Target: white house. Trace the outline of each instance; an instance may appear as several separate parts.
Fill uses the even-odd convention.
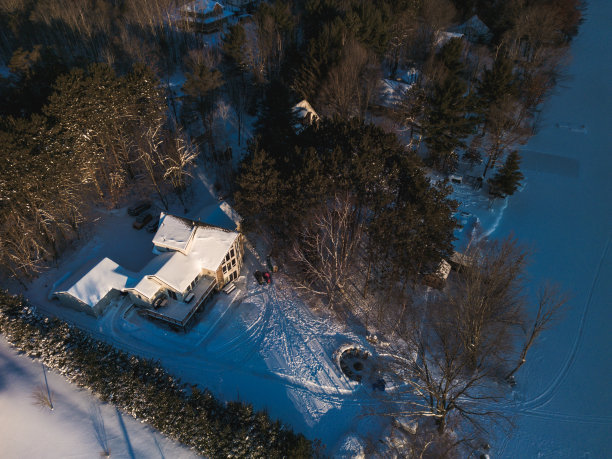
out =
[[[239,232],[213,225],[167,214],[162,212],[158,229],[153,239],[155,257],[138,273],[128,271],[106,257],[68,288],[57,290],[54,294],[63,304],[98,316],[103,313],[106,306],[121,293],[128,294],[135,304],[142,307],[145,314],[183,327],[209,297],[212,292],[237,278],[242,267],[243,255],[243,239]]]

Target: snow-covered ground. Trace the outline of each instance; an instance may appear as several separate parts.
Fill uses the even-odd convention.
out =
[[[535,249],[529,271],[532,285],[536,286],[548,279],[558,283],[572,295],[568,311],[563,321],[543,336],[543,340],[533,348],[527,362],[517,375],[518,384],[506,410],[515,415],[516,429],[510,437],[499,438],[495,445],[494,457],[518,458],[539,457],[561,458],[612,457],[612,390],[612,343],[610,332],[612,313],[612,250],[610,243],[612,232],[612,84],[608,76],[612,71],[612,3],[608,0],[591,0],[587,5],[586,20],[572,46],[573,60],[569,69],[570,80],[562,83],[544,108],[540,131],[523,150],[523,167],[527,184],[523,191],[512,197],[493,236],[503,237],[513,232],[521,240]]]
[[[507,201],[491,202],[457,185],[455,196],[464,201],[458,215],[466,227],[460,236],[464,242],[477,221],[484,233],[500,238],[512,232],[536,250],[529,273],[535,286],[548,279],[559,283],[573,295],[566,318],[534,347],[525,366],[517,374],[518,385],[505,409],[516,418],[517,428],[510,437],[501,436],[494,444],[493,456],[513,458],[532,457],[610,457],[609,437],[612,433],[612,397],[607,386],[612,379],[610,325],[612,254],[609,249],[612,221],[610,198],[612,187],[610,113],[612,90],[606,76],[611,74],[612,46],[607,36],[612,20],[612,4],[605,0],[589,2],[586,21],[574,43],[571,77],[545,107],[541,131],[522,151],[526,187]],[[380,407],[383,402],[368,385],[351,382],[339,371],[333,353],[346,344],[355,344],[376,354],[366,339],[306,307],[280,274],[271,285],[257,286],[251,273],[261,268],[262,254],[249,249],[237,289],[231,295],[219,294],[187,333],[174,333],[139,316],[127,303],[115,304],[100,320],[68,309],[46,299],[52,284],[97,258],[107,257],[136,272],[153,257],[150,234],[133,230],[124,208],[102,214],[94,237],[31,285],[26,294],[43,311],[74,323],[130,352],[160,360],[165,367],[185,381],[206,387],[223,400],[243,399],[312,438],[320,438],[331,455],[358,451],[359,439],[350,432],[375,434],[383,426],[372,418],[358,416]],[[23,422],[31,418],[46,426],[45,417],[59,415],[61,402],[55,412],[33,412],[30,403],[31,388],[40,378],[35,362],[29,374],[18,369],[23,358],[12,355],[4,346],[0,355],[8,369],[0,372],[0,419],[7,424],[7,412],[23,409]],[[99,449],[88,401],[81,401],[81,411],[87,423],[65,414],[61,422],[79,422],[78,428],[68,425],[48,428],[67,451],[73,445],[72,432],[84,432],[90,425],[93,433],[86,448],[95,453]],[[201,168],[195,174],[198,181],[188,216],[197,217],[213,210],[218,202]],[[136,457],[136,440],[132,440],[131,453],[118,417],[111,406],[101,408],[110,436],[112,454],[121,450]],[[20,436],[10,451],[18,457],[30,457],[30,443]],[[90,396],[67,386],[65,400]],[[61,451],[57,454],[50,450],[46,457],[67,457]],[[60,388],[61,378],[51,374],[53,384]],[[156,453],[147,449],[143,457],[155,457]],[[133,434],[142,442],[145,434]],[[177,458],[182,452],[165,454]],[[30,379],[18,382],[24,373]],[[0,445],[5,435],[0,428]]]
[[[197,456],[188,449],[169,440],[158,432],[128,415],[123,414],[110,405],[102,403],[85,390],[80,390],[55,373],[47,371],[38,363],[28,357],[19,355],[9,346],[4,338],[0,336],[0,456],[5,459],[42,458],[85,458],[100,457],[103,451],[109,452],[113,458],[193,458]],[[33,394],[39,387],[46,391],[45,379],[52,397],[54,406],[53,411],[34,404]]]
[[[62,318],[123,349],[138,355],[159,360],[166,369],[186,382],[198,384],[223,400],[242,400],[252,403],[256,409],[266,409],[273,418],[277,418],[308,437],[320,439],[331,454],[338,449],[343,438],[355,429],[366,435],[383,426],[375,421],[365,422],[358,416],[381,406],[381,400],[370,384],[359,384],[350,380],[343,374],[334,358],[334,353],[343,345],[351,344],[375,352],[364,337],[334,322],[325,310],[315,314],[298,296],[280,272],[270,285],[258,285],[252,274],[257,269],[264,270],[265,250],[255,250],[248,242],[242,275],[236,281],[237,289],[229,295],[220,292],[195,320],[195,324],[186,333],[176,332],[140,316],[127,297],[122,297],[98,319],[62,306],[58,301],[47,299],[55,283],[67,280],[66,276],[77,277],[99,259],[108,257],[130,270],[139,271],[152,257],[152,234],[131,229],[132,219],[123,208],[101,212],[93,237],[60,261],[59,266],[45,273],[35,280],[24,293],[42,312]],[[193,218],[204,217],[218,207],[219,203],[202,171],[195,170],[194,201],[187,204],[190,209],[187,215]],[[170,212],[183,213],[178,201]]]

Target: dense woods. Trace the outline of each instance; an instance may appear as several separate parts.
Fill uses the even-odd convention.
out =
[[[381,0],[322,0],[254,2],[231,18],[215,35],[198,34],[181,26],[177,0],[90,0],[77,2],[0,0],[0,62],[9,70],[0,77],[0,271],[24,283],[49,266],[92,219],[96,206],[116,207],[133,195],[153,196],[165,209],[174,197],[185,204],[191,169],[198,160],[244,218],[244,228],[265,238],[294,281],[314,301],[338,312],[354,313],[398,342],[396,352],[412,362],[398,365],[396,374],[406,378],[422,399],[414,413],[435,421],[428,454],[439,458],[483,430],[488,410],[464,405],[465,397],[493,402],[501,398],[500,385],[519,368],[535,339],[564,304],[560,295],[544,292],[530,337],[520,331],[529,328],[522,291],[525,253],[511,242],[475,245],[462,275],[453,274],[447,287],[419,302],[420,286],[453,252],[456,205],[446,178],[460,167],[475,171],[493,199],[513,195],[522,183],[520,147],[537,128],[541,104],[562,76],[569,44],[578,31],[583,7],[581,0]],[[124,374],[105,364],[103,374],[80,353],[110,352],[130,375],[145,376],[135,393],[154,387],[168,399],[155,408],[133,407],[126,399],[113,401],[206,455],[240,455],[239,451],[255,451],[265,457],[310,455],[309,443],[242,404],[223,406],[206,393],[187,392],[152,363],[135,360],[58,322],[48,322],[29,311],[16,299],[4,296],[0,327],[26,352],[39,357],[110,400],[113,392],[97,384]],[[309,123],[297,118],[294,105],[306,99],[319,115]],[[401,84],[401,97],[390,103],[380,96],[382,83]],[[230,125],[241,152],[222,147],[223,126]],[[183,436],[172,427],[173,419],[186,419],[197,432]],[[461,420],[471,427],[450,447],[449,423],[458,433]],[[41,353],[44,341],[52,350],[69,343],[75,351]],[[179,92],[170,88],[170,78],[177,73],[185,77]],[[418,441],[400,454],[419,456]],[[257,429],[258,435],[243,439],[246,429]]]

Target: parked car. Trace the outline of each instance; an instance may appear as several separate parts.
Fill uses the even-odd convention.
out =
[[[151,203],[147,201],[142,201],[135,204],[135,205],[128,208],[128,215],[133,216],[137,216],[139,215],[146,210],[147,210],[151,207]]]
[[[133,227],[138,230],[142,229],[144,226],[152,220],[152,215],[149,213],[143,213],[145,214],[141,214],[138,216],[133,224]]]
[[[152,219],[146,227],[146,230],[150,233],[154,233],[157,231],[159,223],[159,216],[156,216],[156,217]]]
[[[255,271],[254,273],[254,277],[255,277],[257,281],[260,285],[264,283],[264,279],[263,274],[259,271]]]
[[[270,273],[266,271],[265,273],[264,271],[263,277],[266,283],[269,284],[271,283],[271,277]]]

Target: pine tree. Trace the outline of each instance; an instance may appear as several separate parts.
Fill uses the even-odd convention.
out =
[[[485,69],[482,79],[477,86],[476,109],[483,123],[483,134],[485,133],[489,122],[491,107],[498,103],[506,96],[515,96],[517,91],[517,81],[513,74],[513,66],[511,61],[501,52],[496,57],[492,69]]]
[[[296,136],[295,127],[297,123],[296,118],[293,112],[293,106],[296,101],[291,91],[279,80],[275,79],[269,85],[266,91],[264,99],[261,104],[259,116],[255,126],[261,147],[265,149],[277,162],[278,168],[283,168],[287,162],[288,156],[293,150]]]
[[[460,39],[452,39],[442,48],[436,57],[441,73],[440,81],[434,82],[433,87],[427,97],[425,111],[425,118],[422,126],[425,140],[429,150],[428,162],[437,169],[445,172],[452,171],[456,166],[458,156],[455,150],[466,146],[464,140],[472,131],[475,121],[470,115],[472,107],[472,97],[468,92],[468,88],[463,76],[465,66],[462,60],[463,44]]]
[[[266,151],[257,144],[253,144],[250,148],[251,152],[242,164],[238,179],[238,190],[235,195],[237,209],[245,218],[246,227],[256,219],[260,218],[266,223],[273,221],[275,216],[283,215],[283,211],[279,206],[282,185],[278,171],[275,166],[275,162]]]
[[[223,43],[222,48],[224,53],[233,65],[239,68],[245,65],[245,59],[244,46],[246,42],[246,33],[244,27],[239,23],[232,26],[230,26],[228,34],[223,37]]]
[[[510,196],[514,194],[520,185],[521,181],[524,177],[520,170],[520,155],[516,150],[510,152],[503,166],[499,170],[493,178],[488,180],[493,192],[498,192],[503,196]]]
[[[465,147],[464,139],[473,131],[474,121],[468,117],[470,102],[469,98],[466,94],[467,86],[464,81],[454,76],[449,76],[437,84],[428,99],[423,126],[424,139],[429,149],[428,161],[438,170],[447,171],[454,169],[457,159],[456,149]]]

